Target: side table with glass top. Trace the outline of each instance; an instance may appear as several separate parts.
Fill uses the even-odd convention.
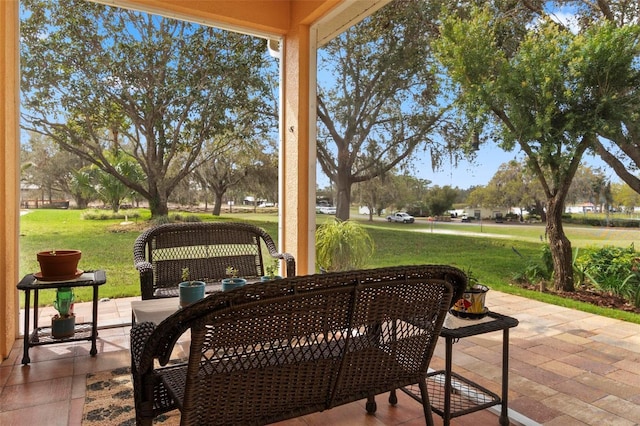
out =
[[[106,282],[106,273],[102,270],[95,271],[86,271],[75,279],[64,281],[46,281],[38,280],[34,274],[26,274],[18,284],[16,288],[25,292],[24,335],[24,343],[22,364],[30,364],[29,347],[86,340],[92,341],[90,355],[94,357],[97,353],[96,339],[97,335],[98,287]],[[56,339],[51,336],[51,327],[40,327],[38,323],[38,298],[40,290],[46,290],[64,288],[84,287],[93,286],[92,321],[89,323],[76,323],[73,337]],[[33,329],[30,331],[30,318],[33,314]],[[33,289],[33,311],[31,307],[31,293]]]
[[[453,418],[501,404],[500,425],[505,426],[509,425],[508,410],[508,373],[509,351],[509,329],[517,326],[519,322],[514,318],[493,312],[489,312],[486,317],[476,320],[459,319],[449,314],[439,335],[445,338],[445,369],[431,372],[427,374],[427,387],[432,411],[442,417],[444,426],[448,426]],[[453,372],[452,367],[453,344],[462,338],[478,335],[503,330],[502,349],[502,393],[501,397],[476,383]],[[417,384],[401,389],[417,401],[421,402],[420,393]]]

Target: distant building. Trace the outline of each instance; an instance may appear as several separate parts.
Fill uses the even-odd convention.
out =
[[[495,219],[496,213],[503,217],[505,212],[509,210],[505,208],[482,208],[468,207],[460,212],[460,210],[454,210],[458,213],[458,217],[465,216],[472,217],[477,220],[486,219]]]
[[[594,212],[595,210],[595,206],[594,204],[590,202],[585,202],[587,203],[583,203],[574,205],[569,205],[565,206],[565,213],[574,214],[581,214],[589,212]]]

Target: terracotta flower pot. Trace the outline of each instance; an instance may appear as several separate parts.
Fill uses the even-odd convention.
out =
[[[62,280],[75,278],[78,274],[77,266],[81,257],[81,250],[52,250],[37,253],[37,259],[40,265],[41,270],[38,277],[47,280]]]

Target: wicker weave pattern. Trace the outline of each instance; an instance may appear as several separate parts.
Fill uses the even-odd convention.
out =
[[[262,229],[249,224],[224,222],[188,223],[160,225],[147,230],[138,237],[134,245],[134,265],[140,274],[142,300],[160,297],[174,297],[178,295],[177,285],[181,280],[182,269],[188,266],[191,279],[205,281],[209,288],[216,288],[220,280],[226,277],[225,271],[228,266],[232,266],[239,270],[239,276],[249,279],[254,279],[265,274],[265,266],[263,256],[284,261],[287,276],[295,276],[295,261],[292,255],[285,253],[279,253],[271,237]]]
[[[395,389],[409,384],[418,383],[426,389],[425,375],[446,313],[453,297],[464,289],[466,277],[459,269],[437,265],[424,265],[302,276],[247,286],[228,292],[214,294],[176,313],[155,327],[147,323],[136,324],[131,332],[132,368],[138,422],[148,424],[154,416],[177,407],[182,411],[182,425],[225,424],[266,424],[326,409]],[[166,365],[175,342],[186,330],[191,332],[190,358],[186,364],[158,368],[157,364]],[[422,402],[428,407],[428,398],[425,391]],[[430,409],[424,411],[430,425]]]

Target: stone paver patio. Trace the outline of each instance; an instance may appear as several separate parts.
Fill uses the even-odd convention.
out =
[[[512,424],[535,425],[603,425],[628,426],[640,424],[640,325],[624,322],[532,300],[491,290],[487,296],[487,306],[493,311],[518,318],[520,325],[510,330],[509,408]],[[501,390],[502,331],[462,339],[453,345],[453,371],[466,377],[499,394]],[[127,362],[128,338],[128,324],[131,319],[130,302],[139,298],[100,300],[99,307],[99,354],[95,361],[106,362],[105,368]],[[487,419],[498,418],[482,414],[465,416],[454,419],[454,425],[487,423]],[[90,319],[91,303],[79,303],[74,307],[79,322]],[[438,345],[431,367],[438,370],[444,368],[444,340]],[[38,362],[41,353],[53,351],[57,345],[32,348],[30,352],[33,364]],[[47,324],[54,312],[53,308],[42,308],[39,313],[42,324]],[[76,352],[88,358],[89,343],[76,343]],[[3,371],[8,372],[8,363],[20,364],[21,354],[2,363]],[[21,339],[15,345],[21,348]]]

